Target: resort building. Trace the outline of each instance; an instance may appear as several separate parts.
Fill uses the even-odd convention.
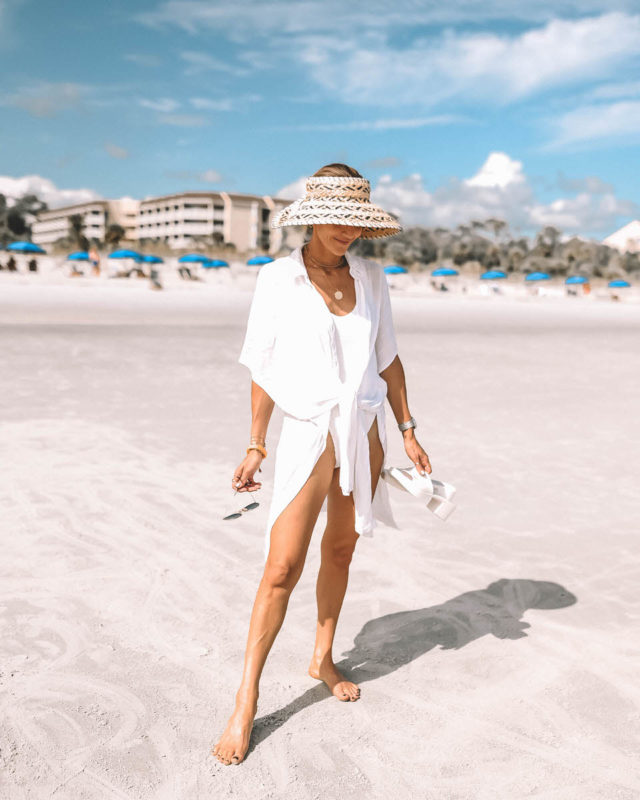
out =
[[[278,251],[283,243],[282,231],[270,229],[270,224],[275,214],[291,201],[265,196],[224,192],[190,191],[156,197],[146,198],[140,202],[136,237],[141,244],[161,241],[176,250],[197,246],[211,246],[224,243],[231,244],[240,252],[259,250],[274,253]]]
[[[83,233],[90,242],[94,239],[102,243],[110,225],[120,225],[125,231],[124,240],[131,241],[136,238],[138,208],[139,202],[133,198],[126,197],[114,200],[96,200],[40,212],[32,226],[32,242],[46,248],[58,240],[67,238],[72,232],[71,217],[79,214],[83,220]]]
[[[220,244],[231,244],[241,253],[260,251],[276,254],[283,245],[296,247],[302,234],[299,230],[270,228],[271,221],[278,212],[292,201],[273,197],[217,191],[189,191],[179,193],[147,198],[140,201],[129,198],[114,200],[97,200],[41,212],[32,226],[32,241],[45,247],[68,237],[72,231],[71,218],[79,214],[83,219],[83,232],[87,239],[103,243],[110,225],[117,224],[126,230],[121,245],[143,247],[161,243],[176,251],[194,248],[210,248]]]
[[[640,220],[634,220],[626,225],[603,240],[603,244],[613,247],[623,252],[627,252],[636,253],[640,252]]]

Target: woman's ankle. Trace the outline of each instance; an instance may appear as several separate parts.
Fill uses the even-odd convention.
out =
[[[257,703],[259,694],[258,687],[249,686],[247,687],[241,686],[236,693],[236,706],[253,705]]]
[[[329,662],[333,663],[332,646],[327,649],[326,647],[315,649],[311,661],[316,664],[320,665],[324,662]]]

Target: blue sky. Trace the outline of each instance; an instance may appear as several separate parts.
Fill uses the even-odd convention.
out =
[[[516,232],[529,233],[549,223],[569,233],[601,238],[640,214],[640,6],[639,2],[483,0],[338,2],[334,0],[204,2],[200,0],[59,2],[53,15],[43,0],[0,0],[0,55],[3,80],[0,89],[0,190],[11,196],[36,190],[53,206],[92,197],[145,196],[189,189],[216,189],[297,196],[304,177],[331,160],[350,163],[371,180],[374,200],[399,213],[404,223],[447,226],[493,216],[505,218]]]

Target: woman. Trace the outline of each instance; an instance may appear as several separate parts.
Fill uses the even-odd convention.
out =
[[[211,752],[224,764],[241,762],[247,750],[257,707],[259,680],[268,653],[283,622],[291,593],[301,575],[311,535],[320,511],[326,506],[327,522],[321,544],[321,564],[317,581],[318,620],[315,646],[308,675],[323,681],[338,700],[357,701],[361,690],[338,671],[331,656],[335,631],[348,580],[349,564],[359,535],[372,536],[375,518],[397,528],[389,505],[385,483],[378,480],[385,463],[386,447],[384,400],[386,395],[403,436],[406,453],[421,473],[432,471],[428,456],[415,437],[415,422],[409,411],[403,366],[398,356],[387,283],[378,263],[346,254],[355,239],[393,235],[402,229],[393,217],[369,202],[369,182],[350,166],[331,163],[306,181],[306,195],[280,211],[272,226],[313,225],[311,240],[287,256],[266,264],[259,271],[240,359],[251,370],[251,440],[246,456],[234,472],[231,485],[239,492],[254,492],[262,485],[253,478],[266,454],[265,437],[275,403],[285,412],[274,467],[274,487],[265,535],[265,565],[251,617],[242,679],[228,726]]]

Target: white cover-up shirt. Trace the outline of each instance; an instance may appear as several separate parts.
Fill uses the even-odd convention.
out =
[[[264,559],[268,554],[271,528],[279,515],[304,485],[326,445],[331,409],[339,403],[340,487],[345,496],[353,491],[356,533],[371,537],[377,520],[394,528],[398,527],[390,507],[387,486],[380,478],[372,499],[368,439],[363,410],[376,413],[385,466],[387,449],[384,404],[388,385],[379,375],[394,359],[398,352],[393,323],[388,285],[382,268],[375,262],[346,253],[346,258],[354,281],[357,301],[351,335],[357,338],[357,356],[350,358],[349,375],[340,380],[335,319],[322,296],[309,279],[300,248],[290,254],[263,265],[258,273],[239,362],[248,367],[253,378],[285,413],[275,457],[273,491],[265,532]]]

